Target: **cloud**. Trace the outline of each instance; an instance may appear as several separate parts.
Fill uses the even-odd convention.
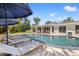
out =
[[[58,14],[54,13],[50,13],[50,16],[53,17]]]
[[[75,7],[69,6],[65,6],[64,9],[65,10],[69,12],[73,12],[77,11],[77,8]]]

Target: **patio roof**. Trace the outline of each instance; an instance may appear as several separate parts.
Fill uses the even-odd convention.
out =
[[[74,25],[79,25],[79,21],[76,21],[76,22],[64,23],[58,23],[54,24],[56,23],[52,24],[47,24],[34,26],[35,27],[48,27],[57,25],[58,26],[63,26]]]

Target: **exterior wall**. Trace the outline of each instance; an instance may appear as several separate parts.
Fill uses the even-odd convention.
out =
[[[46,27],[50,27],[50,33],[48,34],[63,34],[68,35],[68,32],[71,32],[73,34],[71,35],[75,35],[79,36],[79,34],[76,34],[75,27],[77,25],[79,25],[79,23],[66,23],[68,24],[64,23],[66,24],[62,23],[64,24],[56,24],[48,26],[47,25],[45,26],[40,26],[41,28],[41,33],[43,33],[43,28]],[[60,25],[61,26],[66,26],[66,33],[60,33],[59,30]],[[36,26],[35,30],[36,28],[35,33],[37,33],[37,27]],[[54,27],[54,32],[52,32],[52,27]],[[39,27],[39,26],[38,25],[38,27]],[[31,29],[31,31],[32,31],[32,30]]]
[[[60,32],[59,31],[59,27],[60,26],[56,25],[54,27],[54,34],[58,33],[57,34]]]
[[[31,31],[32,32],[37,33],[37,28],[32,28],[30,29]],[[35,32],[34,31],[35,29]]]
[[[72,36],[73,35],[77,34],[75,32],[75,25],[74,24],[72,25],[67,25],[66,28],[66,34],[68,34],[68,32],[72,32]]]

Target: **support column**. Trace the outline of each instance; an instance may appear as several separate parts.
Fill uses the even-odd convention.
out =
[[[37,33],[37,26],[35,29],[35,33]]]
[[[52,34],[52,26],[50,26],[50,34]]]
[[[47,33],[47,26],[45,29],[45,33]]]
[[[57,34],[59,33],[59,27],[60,26],[56,25],[54,27],[54,33]]]
[[[41,33],[43,33],[43,28],[41,26]]]

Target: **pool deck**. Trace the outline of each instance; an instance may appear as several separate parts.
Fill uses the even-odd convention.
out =
[[[42,49],[37,49],[37,50],[35,50],[36,51],[30,52],[30,53],[26,54],[26,56],[79,56],[79,46],[75,46],[74,48],[73,46],[59,46],[59,45],[52,45],[50,46],[46,44],[46,48],[42,50]],[[48,35],[48,34],[42,34],[42,35]],[[60,33],[59,36],[63,36]],[[66,35],[64,35],[65,37]],[[50,34],[49,35],[50,35]]]
[[[24,55],[25,56],[79,56],[79,50],[67,49],[63,48],[59,48],[51,46],[46,45],[44,49],[39,48],[41,49],[36,49],[36,50]]]
[[[24,55],[24,56],[79,56],[79,46],[76,46],[76,47],[68,47],[68,46],[58,46],[58,45],[52,45],[52,46],[46,44],[43,44],[43,47],[41,48],[41,47],[39,47],[38,48]],[[43,35],[48,35],[48,34],[43,34]],[[36,32],[35,34],[37,34]],[[50,34],[49,34],[50,35]],[[61,35],[61,34],[60,35]]]

